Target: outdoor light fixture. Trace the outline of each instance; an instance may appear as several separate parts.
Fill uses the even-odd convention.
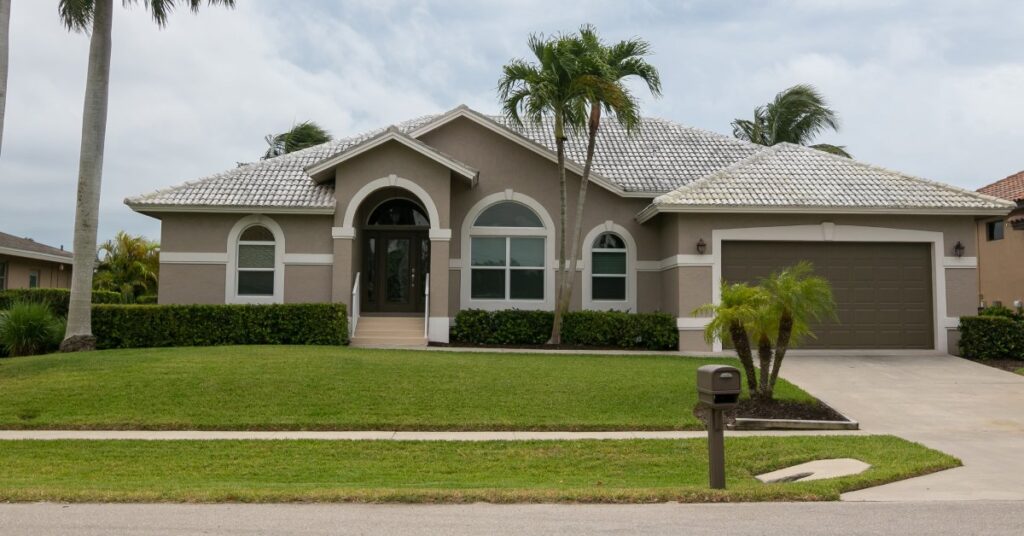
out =
[[[706,249],[706,245],[705,241],[701,238],[702,239],[699,239],[696,245],[696,248],[699,254],[705,254]]]
[[[962,243],[958,241],[953,248],[953,252],[956,257],[959,258],[963,256],[965,251],[965,248]]]

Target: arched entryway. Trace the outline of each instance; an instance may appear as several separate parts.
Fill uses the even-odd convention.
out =
[[[400,314],[423,313],[425,305],[425,289],[430,268],[430,241],[429,237],[430,221],[428,212],[414,196],[401,194],[401,190],[393,188],[370,197],[364,204],[359,235],[361,255],[361,308],[364,313],[387,313]]]

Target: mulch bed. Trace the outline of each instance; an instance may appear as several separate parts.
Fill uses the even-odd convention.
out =
[[[460,348],[493,349],[514,349],[565,350],[611,350],[644,353],[670,351],[674,350],[653,350],[642,348],[626,348],[611,346],[589,346],[560,344],[556,345],[550,344],[528,345],[530,344],[510,345],[493,345],[461,343],[450,343],[430,342],[429,346]]]
[[[1024,367],[1024,359],[1016,359],[1004,358],[1002,359],[989,359],[985,360],[977,359],[968,359],[971,361],[998,369],[1014,372]]]
[[[830,407],[819,401],[815,403],[805,403],[775,400],[769,401],[761,401],[750,399],[745,399],[740,401],[736,409],[725,412],[726,424],[733,424],[737,417],[744,418],[831,421],[848,422],[847,418]],[[699,404],[693,409],[693,414],[706,424],[705,408]]]

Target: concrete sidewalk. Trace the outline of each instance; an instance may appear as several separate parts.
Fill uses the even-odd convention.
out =
[[[707,437],[705,431],[611,431],[579,432],[557,431],[489,431],[467,432],[395,431],[130,431],[52,430],[0,430],[0,440],[181,440],[382,440],[405,441],[472,441],[565,440],[598,439],[607,440],[640,439],[686,439]],[[865,435],[860,431],[726,431],[726,436],[806,436],[829,435]]]

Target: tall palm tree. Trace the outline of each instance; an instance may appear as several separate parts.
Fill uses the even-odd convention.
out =
[[[269,147],[262,159],[267,159],[325,143],[333,139],[330,133],[313,121],[305,121],[294,126],[289,131],[278,134],[270,134],[264,137]]]
[[[72,285],[66,334],[61,346],[62,352],[95,349],[95,340],[91,331],[91,295],[94,265],[96,258],[96,240],[109,90],[112,37],[113,0],[60,0],[58,9],[61,20],[70,31],[91,32],[85,97],[84,102],[75,223]],[[165,26],[169,14],[177,4],[176,0],[145,0],[144,4],[159,27]],[[195,13],[202,4],[202,0],[181,0]],[[235,0],[206,0],[209,5],[219,4],[233,8]],[[135,4],[137,0],[123,0],[123,4]]]
[[[559,36],[548,38],[534,34],[529,37],[528,45],[538,62],[532,63],[522,59],[514,59],[504,66],[497,86],[504,114],[514,125],[523,126],[525,121],[535,125],[541,125],[545,116],[553,116],[553,131],[556,147],[560,192],[560,224],[558,229],[559,267],[560,282],[566,279],[567,181],[566,177],[565,148],[568,132],[576,133],[582,129],[585,121],[584,85],[593,81],[578,78],[573,69],[571,50],[574,46],[573,37]],[[556,303],[556,323],[550,343],[560,343],[560,334],[557,320],[559,308]]]
[[[119,231],[112,240],[107,241],[99,246],[100,256],[96,269],[94,289],[112,291],[121,293],[123,302],[133,304],[138,296],[155,294],[157,290],[159,267],[158,244],[148,240],[141,236],[133,236],[123,231]]]
[[[9,56],[9,34],[10,18],[11,0],[0,0],[0,149],[2,149],[2,139],[5,115],[5,110],[7,87]]]
[[[825,99],[813,86],[806,84],[799,84],[777,94],[772,102],[755,108],[753,120],[737,119],[732,122],[734,137],[762,145],[769,146],[784,142],[808,146],[825,152],[851,158],[845,147],[828,144],[811,144],[816,136],[826,130],[839,131],[840,125],[837,113],[829,107]]]
[[[656,97],[661,96],[661,82],[657,69],[646,61],[645,57],[651,53],[649,42],[636,38],[621,41],[611,46],[604,45],[593,25],[584,25],[579,32],[579,38],[572,42],[575,49],[573,55],[578,76],[592,81],[582,86],[585,91],[584,98],[589,108],[586,157],[577,200],[570,265],[562,286],[560,299],[558,300],[553,331],[559,332],[561,317],[567,310],[571,299],[582,237],[582,227],[586,196],[596,147],[596,140],[600,125],[602,110],[610,114],[628,133],[632,133],[640,123],[640,114],[638,102],[624,84],[624,80],[635,77],[644,82],[651,93]]]

